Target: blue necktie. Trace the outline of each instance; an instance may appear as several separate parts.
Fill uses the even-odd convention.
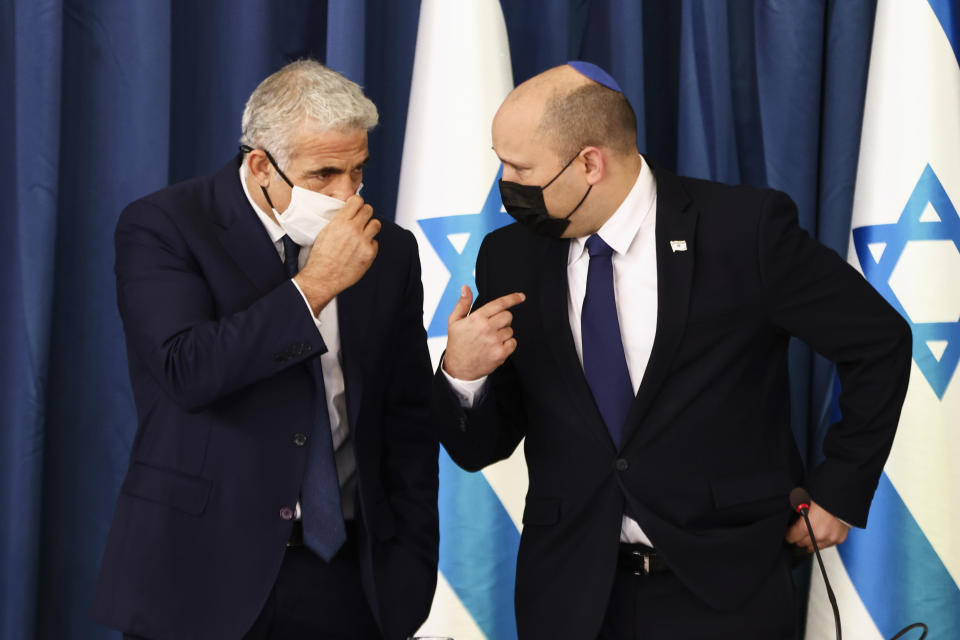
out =
[[[620,445],[627,415],[634,396],[622,343],[615,298],[612,259],[613,250],[597,235],[593,235],[585,242],[590,257],[585,295],[582,308],[581,323],[583,362],[585,376],[599,410],[615,445]]]
[[[346,541],[345,525],[341,505],[341,498],[333,449],[331,427],[327,407],[323,376],[319,357],[314,357],[309,364],[315,380],[316,389],[315,398],[316,405],[314,433],[308,452],[307,466],[301,489],[301,506],[304,544],[323,559],[329,562]],[[284,249],[284,265],[288,276],[293,277],[298,271],[300,247],[286,235],[282,238]]]

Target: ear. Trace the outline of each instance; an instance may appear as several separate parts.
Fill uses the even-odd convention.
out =
[[[253,178],[260,186],[265,188],[269,187],[272,174],[272,166],[264,151],[260,149],[255,149],[247,154],[245,160],[248,169]]]
[[[589,185],[593,185],[601,181],[605,175],[605,159],[603,151],[599,147],[587,146],[580,152],[580,157],[584,164],[585,177]]]

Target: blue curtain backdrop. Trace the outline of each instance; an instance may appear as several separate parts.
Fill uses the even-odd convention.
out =
[[[112,277],[112,230],[121,208],[131,200],[176,181],[215,170],[235,153],[243,102],[258,81],[289,60],[310,55],[361,83],[380,108],[382,125],[371,135],[372,158],[363,193],[383,217],[393,217],[419,9],[418,0],[210,0],[199,4],[185,0],[0,0],[0,174],[4,179],[3,231],[0,235],[0,516],[0,640],[117,637],[87,620],[91,591],[136,424]],[[797,201],[803,226],[845,256],[875,0],[760,1],[501,0],[510,38],[515,82],[574,57],[591,60],[611,70],[635,105],[640,121],[639,144],[655,163],[685,174],[784,189]],[[814,457],[830,369],[799,344],[792,352],[794,425],[803,451]]]

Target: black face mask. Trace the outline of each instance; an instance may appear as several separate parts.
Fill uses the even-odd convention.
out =
[[[525,185],[500,179],[499,186],[502,202],[508,214],[512,216],[517,222],[529,228],[536,233],[547,237],[560,238],[569,225],[569,219],[580,207],[592,189],[591,184],[580,201],[564,218],[557,218],[549,215],[547,211],[543,196],[543,190],[550,186],[570,165],[579,156],[579,152],[544,186]]]

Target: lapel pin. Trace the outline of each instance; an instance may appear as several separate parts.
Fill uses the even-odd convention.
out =
[[[673,252],[682,252],[687,250],[687,245],[685,240],[670,240],[670,246]]]

